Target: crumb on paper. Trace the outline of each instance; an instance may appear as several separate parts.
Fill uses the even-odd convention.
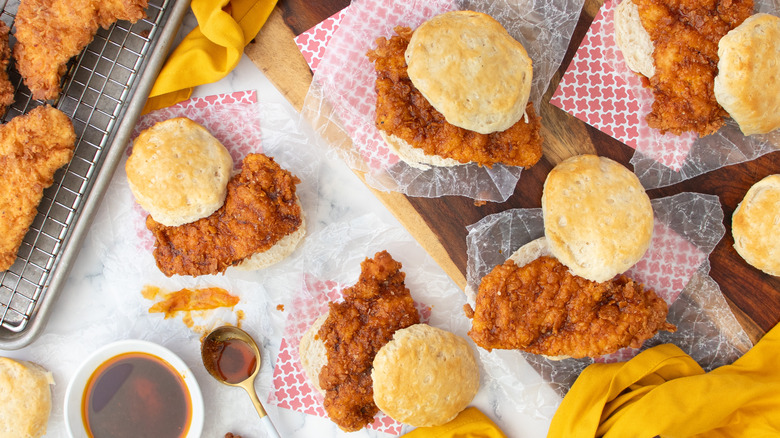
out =
[[[243,438],[239,435],[234,435],[233,433],[227,432],[229,433],[226,433],[224,438]]]
[[[474,206],[479,207],[483,206],[487,204],[487,201],[483,200],[475,200],[474,202]]]
[[[284,312],[285,309],[284,304],[278,304],[276,307],[277,310],[283,312]]]
[[[474,315],[474,310],[471,306],[470,304],[464,304],[463,309],[465,314],[467,318],[472,319],[473,319]]]

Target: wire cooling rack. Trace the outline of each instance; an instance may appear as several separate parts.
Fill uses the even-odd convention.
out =
[[[62,82],[63,91],[58,99],[50,103],[70,117],[75,129],[77,140],[72,161],[55,173],[53,186],[46,189],[33,224],[25,237],[14,264],[6,272],[0,272],[0,348],[10,349],[19,348],[32,342],[40,332],[56,297],[63,286],[94,212],[127,143],[132,129],[189,5],[189,0],[150,0],[146,10],[147,18],[134,23],[119,21],[108,29],[100,29],[91,44],[69,63],[69,69]],[[9,77],[15,87],[15,102],[7,111],[3,123],[47,102],[34,100],[11,62]],[[13,24],[20,0],[0,0],[2,7],[1,19],[12,28],[11,45],[15,44]]]

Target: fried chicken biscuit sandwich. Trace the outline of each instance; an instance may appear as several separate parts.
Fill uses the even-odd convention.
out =
[[[667,304],[651,290],[622,274],[642,258],[649,246],[653,232],[653,212],[649,198],[635,175],[622,165],[610,159],[593,155],[580,155],[564,160],[549,173],[543,189],[542,202],[545,236],[520,248],[503,264],[497,266],[481,280],[474,309],[466,309],[467,315],[473,318],[469,336],[480,346],[487,349],[518,349],[555,359],[593,357],[612,353],[623,347],[637,347],[661,330],[674,331],[676,327],[666,322]]]
[[[722,65],[719,61],[719,42],[723,36],[746,20],[753,13],[753,0],[675,2],[671,0],[623,0],[615,11],[615,41],[625,58],[628,67],[646,78],[646,85],[652,90],[654,97],[652,108],[646,119],[649,126],[663,132],[678,135],[691,131],[701,136],[712,134],[724,125],[729,114],[716,96],[715,79]]]
[[[380,410],[395,420],[418,427],[444,424],[452,419],[470,403],[479,388],[479,371],[473,351],[465,339],[446,331],[419,322],[419,316],[409,293],[403,284],[404,275],[400,270],[400,265],[384,250],[362,263],[362,271],[358,283],[344,291],[344,301],[330,304],[330,312],[318,318],[301,339],[299,350],[302,365],[307,376],[315,388],[325,396],[325,408],[331,420],[347,431],[356,431],[373,421],[373,416]]]
[[[522,44],[511,37],[501,24],[487,14],[470,11],[452,11],[433,17],[414,30],[404,27],[395,28],[396,35],[388,39],[382,37],[377,40],[377,48],[367,53],[376,70],[377,113],[376,125],[389,147],[403,160],[411,166],[425,170],[432,166],[454,166],[473,162],[487,166],[499,163],[516,166],[530,167],[541,158],[540,120],[529,101],[532,76],[532,62]]]
[[[299,179],[270,158],[262,154],[249,154],[242,160],[240,172],[233,174],[233,161],[227,149],[202,126],[186,118],[175,118],[158,123],[141,133],[133,144],[133,151],[126,164],[129,185],[137,201],[149,214],[146,225],[156,238],[154,256],[160,270],[167,275],[203,275],[221,273],[231,266],[242,269],[261,269],[282,260],[293,252],[305,235],[304,219],[296,190]]]

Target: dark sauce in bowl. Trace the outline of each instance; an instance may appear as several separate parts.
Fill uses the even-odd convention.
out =
[[[82,400],[82,416],[88,435],[92,438],[110,437],[115,438],[136,438],[143,437],[166,438],[178,438],[186,436],[192,419],[192,405],[189,391],[180,374],[170,364],[154,355],[138,352],[132,352],[118,355],[101,364],[89,379]]]

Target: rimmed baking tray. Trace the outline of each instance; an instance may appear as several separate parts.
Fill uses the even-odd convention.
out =
[[[25,237],[14,264],[6,271],[0,273],[0,349],[17,349],[29,344],[39,335],[74,262],[93,215],[127,144],[132,130],[190,4],[190,0],[149,0],[146,18],[134,24],[121,20],[108,29],[100,29],[91,44],[69,63],[69,69],[62,82],[63,92],[57,100],[50,103],[71,118],[77,137],[73,160],[55,174],[53,186],[46,189],[33,224]],[[33,100],[12,63],[8,71],[15,88],[15,101],[3,119],[3,123],[46,102]],[[13,24],[20,0],[7,0],[2,7],[0,18],[12,28],[11,45],[15,42]]]

